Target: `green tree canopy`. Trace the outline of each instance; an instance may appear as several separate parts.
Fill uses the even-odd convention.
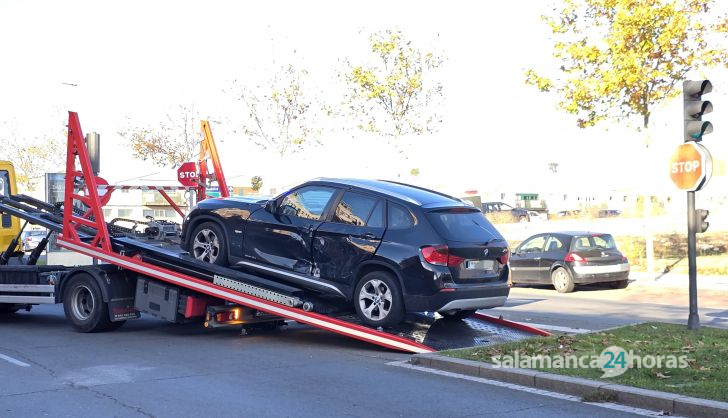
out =
[[[561,99],[558,106],[567,112],[576,115],[578,126],[583,128],[607,119],[623,120],[636,116],[640,117],[642,126],[647,129],[654,105],[679,94],[675,87],[690,71],[718,64],[726,65],[728,58],[725,48],[710,43],[711,34],[728,25],[726,20],[710,22],[712,0],[562,0],[562,8],[556,9],[554,15],[542,17],[554,35],[554,56],[560,64],[559,70],[549,75],[533,69],[527,70],[526,81],[544,91],[555,91]]]
[[[253,176],[251,179],[251,188],[256,192],[257,192],[262,188],[263,184],[263,178],[260,176]]]

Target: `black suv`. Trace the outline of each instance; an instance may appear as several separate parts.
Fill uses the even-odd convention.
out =
[[[478,309],[504,305],[508,295],[509,257],[508,243],[479,210],[453,197],[433,191],[395,182],[369,180],[317,179],[298,186],[271,200],[256,200],[248,198],[208,199],[199,203],[184,220],[182,236],[184,247],[197,259],[216,264],[236,266],[329,296],[341,298],[351,304],[364,322],[374,326],[392,325],[401,321],[406,312],[438,312],[446,317],[459,318],[468,316]]]

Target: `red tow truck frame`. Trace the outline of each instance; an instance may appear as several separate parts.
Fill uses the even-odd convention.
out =
[[[93,172],[78,115],[69,111],[65,190],[61,219],[57,208],[25,196],[0,197],[0,211],[46,227],[57,234],[57,245],[106,263],[98,266],[69,267],[57,266],[56,274],[39,273],[32,283],[14,283],[12,277],[3,274],[0,265],[0,304],[31,305],[36,299],[24,299],[21,292],[31,292],[34,286],[43,286],[48,295],[46,302],[63,302],[67,317],[75,312],[68,304],[73,303],[73,297],[67,296],[74,291],[72,278],[84,273],[95,277],[108,310],[107,324],[138,317],[140,311],[155,313],[140,305],[140,286],[164,289],[165,294],[179,295],[173,307],[182,320],[205,313],[205,324],[227,321],[232,324],[245,324],[238,314],[242,308],[252,323],[281,324],[283,318],[395,350],[416,353],[434,352],[438,349],[426,344],[428,337],[408,338],[409,331],[373,329],[359,324],[349,315],[335,315],[325,309],[318,313],[314,307],[321,302],[305,291],[237,270],[203,263],[190,257],[183,251],[159,247],[132,238],[116,236],[105,221],[102,208],[107,203],[114,186],[110,186]],[[209,124],[202,123],[204,141],[200,152],[198,197],[204,198],[204,181],[212,177],[217,181],[222,197],[229,194]],[[539,329],[482,314],[476,314],[466,322],[472,328],[490,327],[486,334],[522,338],[534,335],[549,335]],[[214,178],[208,169],[206,159],[212,158]],[[82,331],[104,330],[85,327]],[[106,188],[108,192],[100,196],[99,190]],[[80,318],[70,318],[76,325]]]

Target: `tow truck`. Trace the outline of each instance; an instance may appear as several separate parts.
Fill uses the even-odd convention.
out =
[[[64,201],[54,205],[16,192],[14,168],[7,162],[0,163],[0,210],[2,217],[0,236],[5,249],[0,258],[0,313],[13,313],[21,309],[30,310],[33,305],[62,303],[67,321],[79,332],[111,331],[145,313],[176,323],[198,321],[207,327],[240,326],[244,332],[281,327],[296,322],[398,351],[417,353],[515,340],[549,333],[530,326],[479,313],[460,321],[444,320],[432,312],[413,315],[396,327],[375,329],[362,325],[350,309],[333,304],[301,289],[264,277],[229,268],[201,262],[170,241],[168,234],[160,232],[160,226],[144,224],[142,230],[122,226],[116,221],[106,222],[102,208],[108,202],[112,191],[132,186],[110,185],[94,172],[77,112],[69,112]],[[211,181],[217,181],[222,196],[227,196],[228,190],[209,124],[202,121],[203,141],[195,172],[181,177],[194,178],[194,182],[181,187],[193,190],[199,199],[204,199],[206,186]],[[37,265],[38,261],[53,233],[59,247],[91,257],[95,263],[81,266]],[[20,250],[18,244],[22,230],[29,224],[44,227],[49,233],[26,258]],[[170,186],[144,188],[158,191],[179,213],[183,214],[166,192]]]

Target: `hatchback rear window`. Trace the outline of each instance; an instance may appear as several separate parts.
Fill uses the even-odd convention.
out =
[[[616,249],[616,244],[612,236],[608,234],[595,234],[597,235],[581,236],[577,236],[573,238],[572,245],[572,250],[574,251]]]
[[[503,238],[495,228],[485,217],[480,211],[463,208],[454,208],[450,209],[442,209],[427,213],[427,217],[437,232],[444,238],[451,241],[472,242],[484,243],[496,239],[502,240]]]

